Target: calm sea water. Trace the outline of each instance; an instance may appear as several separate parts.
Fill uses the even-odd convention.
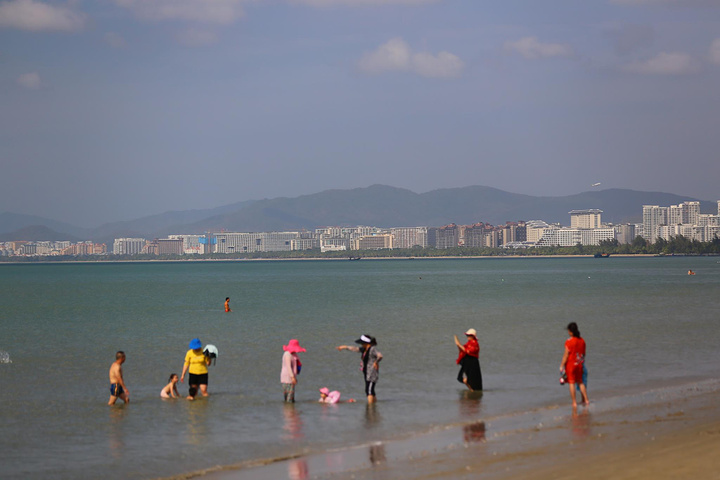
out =
[[[558,386],[557,372],[568,322],[577,321],[588,346],[590,398],[601,399],[629,387],[676,379],[717,376],[720,359],[718,317],[720,307],[720,266],[716,258],[672,258],[424,260],[105,264],[0,265],[0,461],[3,478],[97,478],[107,475],[134,478],[155,478],[256,459],[265,459],[411,435],[441,426],[569,402],[566,388]],[[195,402],[161,400],[158,394],[171,372],[180,373],[189,340],[195,337],[219,347],[220,357],[210,371],[210,399]],[[471,327],[478,329],[485,389],[482,399],[466,399],[456,377],[456,350],[451,337]],[[376,409],[365,408],[359,354],[334,350],[337,345],[350,344],[363,332],[377,337],[383,355]],[[279,375],[282,345],[296,337],[306,349],[294,407],[283,406]],[[125,378],[132,395],[130,406],[108,408],[108,369],[119,349],[126,351]],[[333,406],[317,405],[317,389],[326,385],[360,402]],[[231,296],[232,314],[223,313],[224,297]]]

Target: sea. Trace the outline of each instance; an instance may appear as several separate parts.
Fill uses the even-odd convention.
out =
[[[249,466],[274,460],[420,436],[436,429],[569,405],[568,388],[559,385],[559,367],[569,322],[576,322],[587,343],[588,391],[597,408],[663,385],[686,385],[719,378],[720,354],[720,257],[395,259],[350,261],[345,260],[11,264],[0,264],[0,476],[5,479],[92,479],[106,477],[144,479],[176,477],[228,465]],[[220,350],[216,363],[209,368],[209,398],[161,400],[160,391],[171,373],[180,373],[189,341],[196,337]],[[485,391],[471,395],[457,380],[455,334],[463,341],[465,330],[477,329]],[[376,405],[367,407],[359,353],[336,350],[337,345],[351,345],[362,334],[375,336],[382,355]],[[285,405],[279,377],[284,344],[295,337],[304,349],[294,405]],[[128,356],[123,368],[131,403],[109,407],[108,371],[118,349]],[[356,399],[357,403],[318,404],[320,387],[341,391],[343,400]],[[232,312],[224,313],[224,298],[230,297]],[[187,384],[179,384],[181,395],[187,394]]]

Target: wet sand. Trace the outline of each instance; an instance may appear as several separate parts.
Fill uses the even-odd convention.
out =
[[[532,411],[443,428],[417,435],[327,452],[310,453],[293,458],[268,460],[260,463],[220,467],[175,478],[201,478],[215,480],[289,479],[294,480],[312,479],[400,480],[407,479],[460,479],[479,478],[492,480],[549,479],[720,479],[720,380],[707,380],[599,396],[588,408],[580,406],[575,412],[568,404],[544,407]]]

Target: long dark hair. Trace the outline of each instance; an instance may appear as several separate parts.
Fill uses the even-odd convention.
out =
[[[568,324],[567,329],[572,333],[573,337],[577,338],[581,338],[581,337],[577,324],[574,322],[572,322]]]

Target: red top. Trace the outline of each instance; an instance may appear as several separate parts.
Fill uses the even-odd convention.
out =
[[[572,337],[565,342],[565,346],[569,352],[567,361],[565,367],[567,371],[577,366],[581,366],[583,365],[586,352],[586,346],[585,342],[582,338]]]
[[[477,341],[474,337],[469,336],[468,340],[464,346],[465,351],[460,351],[456,363],[459,364],[465,355],[467,355],[475,358],[479,358],[479,345]]]

